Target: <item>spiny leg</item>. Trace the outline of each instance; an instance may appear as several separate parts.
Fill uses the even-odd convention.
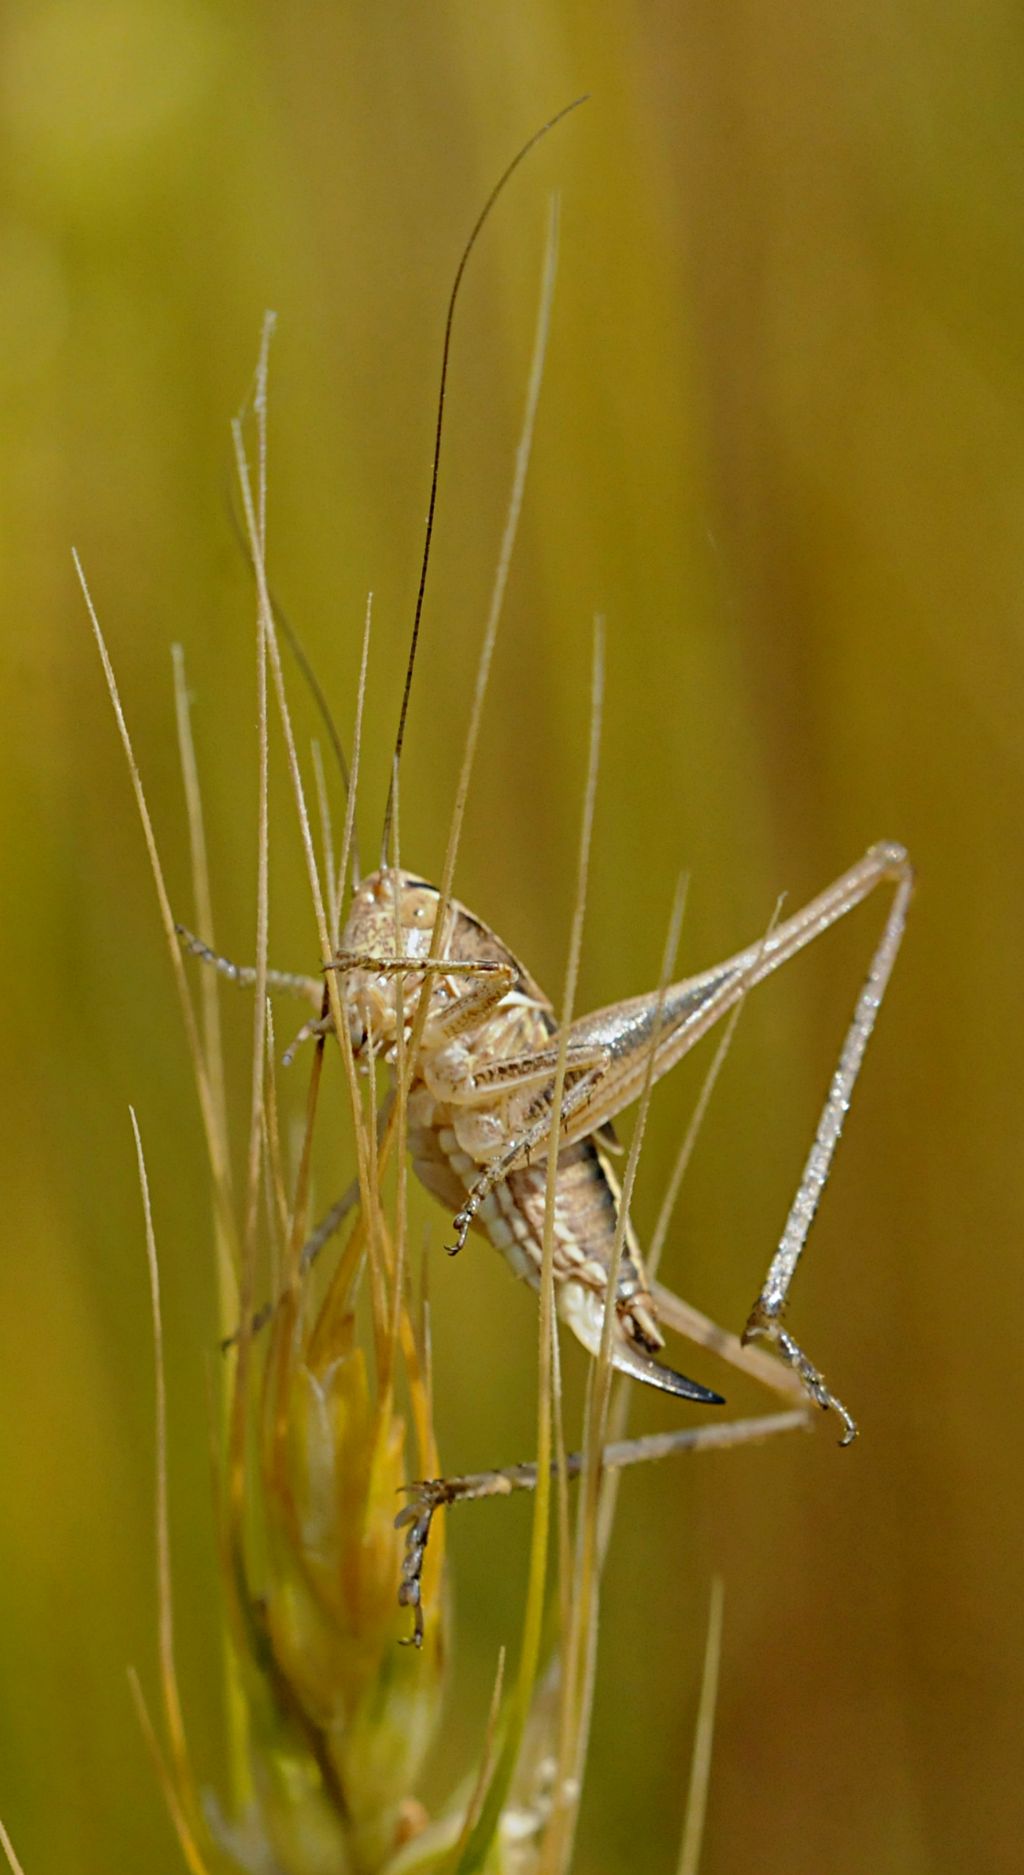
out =
[[[892,870],[898,881],[894,899],[843,1044],[804,1170],[778,1247],[744,1331],[743,1340],[767,1339],[787,1364],[796,1371],[807,1393],[824,1410],[835,1410],[843,1425],[840,1445],[848,1446],[857,1435],[857,1424],[783,1325],[790,1287],[826,1183],[863,1059],[903,936],[908,905],[913,888],[913,872],[905,853],[892,849]]]
[[[902,938],[914,872],[904,848],[884,841],[873,846],[859,862],[800,910],[771,929],[758,943],[709,971],[671,987],[665,995],[635,998],[574,1022],[570,1034],[573,1042],[606,1042],[612,1053],[611,1066],[595,1088],[586,1094],[563,1128],[563,1144],[583,1136],[637,1097],[648,1046],[655,1047],[655,1077],[661,1077],[724,1014],[761,981],[863,901],[881,883],[895,884],[893,902],[851,1023],[808,1161],[777,1253],[744,1334],[765,1337],[799,1377],[804,1390],[824,1409],[835,1409],[844,1424],[843,1444],[855,1437],[855,1424],[781,1322],[789,1287],[829,1171],[860,1066]]]
[[[324,992],[322,979],[295,973],[267,969],[264,980],[268,991],[298,995],[316,1004],[321,1011],[320,1015],[307,1021],[298,1032],[282,1056],[282,1066],[291,1066],[300,1046],[311,1037],[330,1033],[334,1027],[330,1016],[323,1012]],[[217,952],[179,923],[175,928],[186,954],[196,956],[238,987],[255,988],[259,974],[253,966],[241,966]]]
[[[446,1037],[460,1027],[469,1026],[503,998],[514,981],[514,973],[510,966],[491,960],[471,961],[438,957],[414,958],[341,952],[326,968],[343,974],[358,970],[381,976],[393,977],[424,972],[484,978],[456,998],[448,1009],[430,1017],[431,1024],[440,1024],[440,1033]],[[320,1016],[307,1022],[295,1037],[283,1056],[283,1065],[289,1066],[303,1041],[334,1032],[333,1017],[324,1010]]]
[[[493,960],[468,960],[439,957],[412,958],[341,952],[324,968],[344,973],[360,970],[387,976],[420,973],[456,975],[487,979],[453,1002],[448,1009],[433,1019],[439,1024],[439,1033],[449,1035],[474,1022],[513,988],[515,973],[509,965]],[[195,956],[238,987],[255,988],[259,976],[254,966],[242,966],[214,950],[179,922],[174,926],[186,954]],[[323,997],[323,977],[267,969],[265,980],[269,991],[294,994],[320,1005]],[[325,1032],[310,1023],[302,1035]]]
[[[537,1464],[526,1463],[484,1472],[416,1482],[407,1487],[411,1500],[395,1517],[395,1526],[407,1531],[399,1598],[399,1605],[413,1609],[414,1629],[407,1642],[420,1647],[424,1633],[421,1597],[422,1568],[433,1518],[438,1508],[536,1488]],[[620,1469],[665,1458],[686,1451],[721,1449],[764,1439],[784,1432],[808,1427],[808,1413],[800,1408],[772,1415],[642,1436],[609,1444],[601,1452],[602,1469]],[[578,1452],[566,1456],[566,1474],[571,1480],[579,1476],[584,1466],[584,1454]],[[558,1471],[557,1461],[552,1461],[552,1476]]]
[[[752,945],[709,970],[670,986],[667,990],[631,998],[573,1021],[569,1032],[571,1043],[602,1043],[610,1048],[613,1060],[594,1095],[564,1129],[563,1145],[592,1131],[638,1098],[648,1070],[648,1051],[653,1045],[655,1081],[669,1071],[727,1012],[743,1000],[750,991],[858,906],[881,884],[911,878],[911,867],[904,848],[891,843],[879,843],[814,899],[787,918],[776,923]]]
[[[547,1140],[551,1132],[552,1116],[550,1109],[546,1107],[540,1118],[514,1139],[473,1184],[468,1194],[466,1203],[453,1219],[457,1241],[448,1247],[450,1254],[455,1254],[464,1247],[468,1233],[481,1206],[489,1195],[517,1165],[527,1159],[534,1148]],[[568,1121],[578,1108],[590,1099],[594,1089],[607,1071],[608,1051],[602,1048],[598,1052],[598,1064],[582,1072],[579,1080],[565,1090],[561,1108],[562,1121]],[[593,1050],[593,1044],[579,1044],[581,1049]]]
[[[433,1093],[451,1104],[463,1106],[491,1105],[495,1097],[537,1089],[540,1098],[552,1087],[559,1056],[558,1045],[490,1062],[485,1067],[470,1067],[470,1056],[462,1060],[442,1055],[434,1058],[424,1070],[424,1078]],[[607,1066],[609,1052],[603,1046],[569,1044],[566,1053],[566,1071],[570,1087],[582,1073],[598,1076]]]
[[[180,923],[176,923],[175,930],[186,954],[194,956],[215,969],[218,973],[239,987],[251,988],[257,985],[258,973],[254,967],[239,965],[214,950]],[[268,969],[265,976],[267,990],[297,995],[320,1005],[323,993],[322,979],[297,973],[284,972]]]
[[[344,974],[357,971],[386,976],[421,973],[433,975],[458,975],[500,980],[501,986],[490,1000],[499,1000],[513,984],[515,974],[511,966],[496,960],[459,959],[436,955],[419,957],[357,952],[339,952],[325,968]]]
[[[309,1019],[298,1031],[283,1053],[281,1059],[282,1067],[287,1068],[291,1067],[301,1046],[307,1041],[316,1038],[324,1037],[334,1032],[333,1016],[328,1012],[317,1017]]]
[[[476,979],[446,1007],[431,1012],[428,1018],[432,1038],[448,1040],[481,1020],[515,985],[515,972],[511,966],[496,960],[447,958],[443,956],[413,957],[347,952],[341,953],[325,968],[342,973],[358,971],[373,975],[390,977],[419,974],[432,978],[439,975]]]
[[[793,1405],[807,1406],[807,1395],[799,1376],[766,1350],[744,1342],[740,1337],[716,1323],[693,1305],[685,1301],[655,1279],[650,1286],[659,1324],[713,1354]]]

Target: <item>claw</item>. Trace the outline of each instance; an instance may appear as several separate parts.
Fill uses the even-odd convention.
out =
[[[468,1207],[456,1214],[452,1221],[457,1234],[455,1243],[446,1246],[447,1253],[451,1256],[456,1255],[464,1248],[467,1236],[475,1214],[475,1205],[472,1209]]]

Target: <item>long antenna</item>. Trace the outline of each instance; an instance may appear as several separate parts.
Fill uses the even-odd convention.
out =
[[[564,107],[533,134],[512,159],[492,189],[473,227],[460,258],[448,303],[444,334],[430,491],[418,589],[400,712],[394,749],[381,844],[381,869],[387,866],[394,801],[394,781],[402,750],[422,613],[436,506],[447,379],[454,313],[461,284],[469,258],[488,216],[513,173],[537,143],[565,117],[588,99],[584,93]]]

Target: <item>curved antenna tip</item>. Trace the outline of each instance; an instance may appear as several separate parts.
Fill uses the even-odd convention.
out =
[[[534,132],[518,150],[491,190],[466,241],[456,271],[448,303],[444,333],[430,490],[416,603],[386,805],[381,845],[381,867],[386,868],[394,807],[394,780],[402,750],[422,613],[436,507],[446,390],[454,313],[466,266],[484,225],[510,178],[535,145],[569,114],[588,100],[590,94],[581,94],[563,107]]]

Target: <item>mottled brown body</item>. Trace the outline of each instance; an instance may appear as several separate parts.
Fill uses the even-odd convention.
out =
[[[407,1104],[408,1144],[419,1180],[454,1214],[459,1213],[482,1175],[508,1147],[551,1112],[557,1050],[555,1014],[546,996],[511,951],[464,906],[451,902],[443,932],[432,939],[441,965],[429,974],[429,1003]],[[439,898],[434,888],[406,873],[385,870],[366,879],[355,894],[342,940],[345,993],[355,1058],[382,1057],[393,1067],[397,1061],[399,995],[395,978],[401,975],[405,1036],[409,1040],[427,973],[394,967],[396,960],[428,959]],[[619,1192],[606,1155],[612,1135],[607,1124],[594,1135],[569,1141],[559,1152],[555,1177],[553,1265],[558,1311],[592,1354],[599,1348],[619,1210]],[[489,1238],[519,1276],[536,1289],[540,1282],[548,1179],[547,1156],[541,1151],[506,1172],[479,1204],[468,1225]],[[614,1365],[665,1390],[715,1399],[651,1358],[664,1344],[634,1233],[626,1223],[616,1291]],[[570,1053],[567,1086],[599,1076],[604,1050],[589,1048],[585,1063]]]

